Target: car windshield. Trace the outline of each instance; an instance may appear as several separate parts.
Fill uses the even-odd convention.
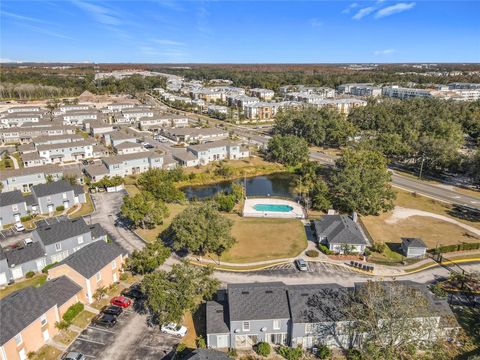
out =
[[[181,329],[181,325],[177,325],[175,328],[176,331],[179,331]]]

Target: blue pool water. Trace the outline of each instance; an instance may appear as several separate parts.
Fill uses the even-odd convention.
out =
[[[290,205],[272,204],[257,204],[253,206],[255,210],[260,211],[279,212],[289,212],[293,210],[293,207],[289,206]]]

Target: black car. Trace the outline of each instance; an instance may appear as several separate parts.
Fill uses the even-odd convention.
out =
[[[96,325],[102,326],[105,327],[113,327],[117,322],[117,320],[115,316],[114,315],[106,314],[102,313],[93,319],[93,323]]]
[[[119,316],[123,311],[123,310],[121,307],[113,305],[109,305],[109,306],[104,307],[101,312],[104,314],[106,314],[115,316]]]
[[[131,287],[127,289],[126,289],[121,292],[121,296],[122,295],[131,299],[138,300],[143,299],[144,296],[142,292],[136,287]]]

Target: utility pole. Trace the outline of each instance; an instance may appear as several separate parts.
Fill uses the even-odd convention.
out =
[[[420,170],[419,179],[423,178],[422,177],[423,167],[425,159],[423,154],[422,156],[422,160]]]

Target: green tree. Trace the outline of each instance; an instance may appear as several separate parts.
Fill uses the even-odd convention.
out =
[[[322,179],[318,179],[314,184],[312,190],[311,188],[311,192],[310,199],[311,197],[312,208],[326,212],[326,211],[332,207],[331,196],[330,188],[326,182]]]
[[[173,246],[175,250],[186,249],[194,254],[201,255],[208,253],[214,253],[218,255],[231,248],[235,242],[230,232],[233,224],[233,221],[222,216],[216,208],[214,204],[208,202],[197,205],[192,205],[188,207],[174,218],[170,226],[169,231],[173,241]]]
[[[135,250],[130,256],[128,262],[128,269],[134,273],[143,275],[152,272],[165,262],[171,253],[170,249],[165,246],[162,241],[156,239],[156,241],[149,243],[141,250]]]
[[[218,280],[211,278],[214,269],[207,267],[200,267],[192,265],[187,262],[182,263],[173,265],[170,272],[162,271],[156,271],[146,275],[142,282],[142,288],[147,298],[146,302],[149,309],[158,316],[160,323],[168,323],[170,322],[179,323],[184,315],[185,311],[194,311],[201,300],[210,298],[217,290],[219,286]]]
[[[161,169],[155,168],[141,174],[137,182],[140,188],[151,193],[156,199],[161,200],[167,203],[177,202],[186,200],[184,193],[175,186],[175,182],[180,180],[183,178],[183,174],[180,170],[166,171]]]
[[[349,212],[355,211],[363,215],[375,215],[393,208],[393,201],[395,196],[389,183],[391,176],[388,170],[385,157],[379,152],[366,149],[360,149],[358,150],[346,149],[343,154],[336,162],[333,172],[329,179],[335,206],[342,211]]]
[[[307,142],[303,139],[293,135],[276,135],[268,141],[267,158],[268,160],[281,163],[290,166],[295,166],[304,163],[308,160],[309,152]]]
[[[158,200],[150,193],[146,191],[142,191],[132,196],[125,196],[123,200],[123,204],[121,208],[121,214],[133,223],[136,227],[140,226],[143,228],[151,228],[162,223],[164,218],[169,214],[168,210],[164,203],[160,200]]]

